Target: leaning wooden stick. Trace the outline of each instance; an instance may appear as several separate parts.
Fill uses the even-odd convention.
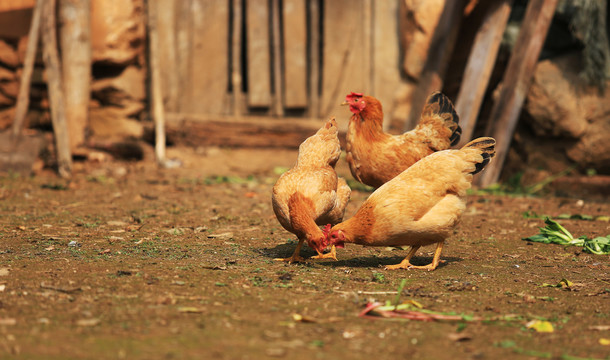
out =
[[[465,70],[455,106],[456,111],[460,116],[460,125],[463,129],[460,143],[457,147],[461,147],[471,140],[479,113],[497,56],[502,38],[512,7],[513,0],[503,0],[495,2],[490,2],[484,21],[476,35]]]
[[[152,91],[153,113],[155,128],[155,151],[157,162],[160,166],[165,166],[166,160],[166,149],[165,145],[166,141],[165,126],[165,113],[163,101],[163,94],[161,84],[161,77],[159,69],[159,41],[157,29],[157,8],[158,4],[155,0],[148,3],[148,21],[150,41],[150,56]]]
[[[24,125],[25,119],[29,105],[30,88],[32,75],[36,54],[40,31],[41,14],[44,0],[37,0],[33,10],[32,22],[30,27],[22,75],[20,81],[20,86],[17,100],[15,118],[12,127],[13,142],[16,142],[21,135]]]
[[[42,28],[43,52],[43,58],[47,72],[48,84],[48,89],[52,120],[55,138],[58,166],[58,172],[61,177],[67,178],[71,177],[72,160],[65,112],[65,108],[62,85],[61,69],[58,52],[57,44],[56,21],[56,0],[44,0]]]
[[[478,185],[484,187],[488,186],[498,181],[521,111],[535,68],[558,2],[557,0],[533,0],[528,3],[524,19],[514,48],[505,72],[499,96],[493,106],[488,127],[485,133],[496,138],[498,142],[496,159],[482,175],[478,180]]]

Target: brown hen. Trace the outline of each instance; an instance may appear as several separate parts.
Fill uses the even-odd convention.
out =
[[[405,259],[400,264],[387,266],[386,269],[415,268],[433,270],[438,266],[443,243],[457,224],[465,208],[465,200],[466,190],[470,188],[473,176],[484,168],[495,154],[495,139],[484,137],[472,141],[459,150],[446,150],[437,152],[422,159],[372,193],[353,217],[332,227],[329,232],[328,243],[342,248],[345,242],[369,246],[408,246],[412,247]],[[432,263],[425,266],[414,266],[409,261],[420,247],[437,243],[437,246]]]
[[[272,197],[273,210],[281,225],[288,231],[296,235],[299,241],[293,255],[288,258],[282,258],[277,260],[292,262],[303,261],[300,251],[304,241],[319,254],[313,258],[332,258],[336,260],[336,253],[334,247],[329,254],[321,254],[324,249],[325,235],[318,225],[338,223],[342,220],[351,191],[345,180],[337,177],[334,167],[339,158],[341,151],[335,119],[331,118],[317,133],[305,140],[300,146],[296,164],[293,168],[280,176],[273,188]]]
[[[401,135],[392,135],[383,131],[383,121],[384,117],[381,103],[374,97],[352,92],[346,96],[346,103],[353,114],[350,119],[348,128],[346,150],[348,163],[352,174],[359,182],[377,188],[393,178],[422,158],[437,151],[444,150],[459,142],[461,130],[458,124],[459,118],[450,100],[439,91],[429,96],[418,124],[414,129]]]

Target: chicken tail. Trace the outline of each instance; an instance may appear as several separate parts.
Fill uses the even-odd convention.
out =
[[[471,141],[463,146],[461,150],[471,149],[475,149],[482,157],[482,161],[477,161],[475,164],[475,169],[472,173],[473,175],[478,173],[484,169],[484,168],[491,160],[495,155],[495,149],[496,139],[489,137],[481,137]]]
[[[459,141],[461,136],[462,130],[459,124],[459,117],[452,103],[447,96],[440,92],[434,92],[429,96],[423,109],[421,118],[418,128],[430,127],[438,134],[437,139],[432,139],[430,144],[434,151],[447,149],[450,146],[456,145]]]

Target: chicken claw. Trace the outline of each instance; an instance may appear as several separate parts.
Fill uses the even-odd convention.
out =
[[[326,254],[323,254],[319,252],[318,251],[318,255],[316,255],[309,258],[311,259],[333,259],[336,261],[338,261],[336,255],[336,247],[333,245],[331,248],[330,252]]]
[[[406,269],[419,269],[431,271],[435,270],[440,262],[440,256],[443,246],[443,242],[439,242],[435,251],[432,263],[424,266],[416,266],[411,264],[410,260],[414,255],[419,248],[419,246],[412,247],[409,253],[401,263],[394,265],[388,265],[384,268],[387,270]]]
[[[286,258],[274,258],[275,261],[281,261],[288,262],[288,264],[296,263],[299,262],[303,262],[307,260],[305,259],[299,255],[294,254],[290,257]]]
[[[290,264],[297,262],[302,262],[306,261],[304,258],[299,255],[300,253],[301,248],[303,244],[304,240],[299,240],[299,243],[298,243],[294,252],[292,256],[287,258],[274,258],[275,261],[284,261],[289,263]]]

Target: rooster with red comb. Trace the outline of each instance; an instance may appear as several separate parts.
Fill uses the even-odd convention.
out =
[[[421,159],[437,151],[448,149],[460,140],[461,129],[458,124],[459,118],[450,100],[442,93],[436,92],[429,96],[418,124],[413,130],[400,135],[392,135],[383,131],[383,123],[384,117],[380,101],[376,98],[359,93],[352,92],[345,97],[344,105],[349,105],[349,109],[352,115],[349,122],[346,145],[346,157],[353,177],[361,183],[377,188],[384,184]]]

